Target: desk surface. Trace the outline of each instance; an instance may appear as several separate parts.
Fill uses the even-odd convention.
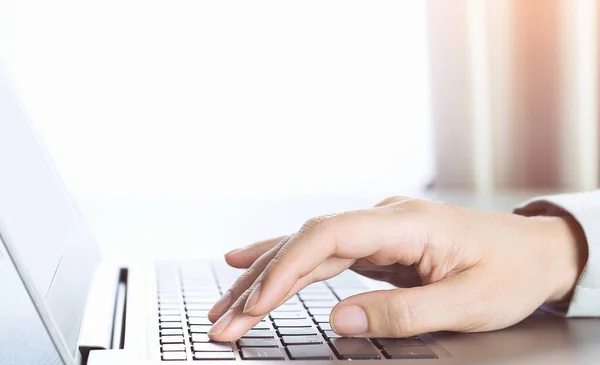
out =
[[[384,194],[372,194],[360,196],[326,196],[234,199],[230,198],[216,198],[194,199],[156,197],[152,198],[112,197],[93,195],[81,195],[77,200],[100,245],[105,257],[119,261],[133,257],[144,258],[216,257],[231,249],[249,244],[255,241],[296,231],[308,218],[328,213],[357,209],[371,206],[388,196]],[[531,197],[541,195],[545,192],[507,192],[492,194],[478,194],[454,191],[456,192],[416,193],[406,195],[485,209],[509,211],[517,204]]]

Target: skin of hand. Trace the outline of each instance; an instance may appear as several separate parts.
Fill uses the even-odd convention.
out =
[[[520,322],[545,303],[568,300],[587,259],[587,244],[580,226],[571,217],[528,217],[512,214],[472,210],[463,207],[393,196],[372,208],[311,219],[294,235],[261,242],[227,253],[226,260],[232,266],[247,269],[209,312],[209,318],[214,324],[208,336],[214,341],[235,341],[272,310],[309,284],[333,277],[349,268],[362,275],[394,284],[398,289],[373,291],[349,297],[336,305],[331,314],[330,323],[337,334],[356,337],[403,337],[440,330],[464,332],[490,331],[504,328]]]

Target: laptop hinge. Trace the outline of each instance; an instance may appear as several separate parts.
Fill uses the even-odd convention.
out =
[[[103,262],[97,267],[86,303],[86,307],[79,339],[79,349],[81,356],[81,364],[86,364],[90,350],[112,349],[114,333],[115,315],[118,311],[123,314],[122,310],[117,308],[118,297],[121,285],[122,273],[122,269],[118,266]],[[121,330],[119,327],[119,334]]]
[[[121,268],[119,276],[119,283],[117,289],[117,294],[115,300],[112,334],[111,339],[111,349],[123,349],[124,347],[126,325],[127,305],[127,294],[128,272],[127,268]]]

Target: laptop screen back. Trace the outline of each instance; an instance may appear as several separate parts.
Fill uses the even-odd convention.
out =
[[[62,338],[62,343],[74,358],[88,290],[95,268],[100,259],[97,247],[60,180],[40,142],[30,126],[9,86],[9,82],[0,68],[0,223],[10,240],[4,240],[10,252],[18,254],[20,270],[25,270],[35,289],[43,301],[54,325]]]
[[[29,295],[0,238],[0,287],[2,291],[3,298],[0,302],[0,364],[36,365],[40,364],[57,365],[62,364],[59,354],[36,309]]]

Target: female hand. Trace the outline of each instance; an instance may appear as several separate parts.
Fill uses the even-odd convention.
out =
[[[544,303],[568,299],[585,262],[587,251],[585,239],[578,224],[569,217],[524,217],[519,215],[480,211],[401,197],[394,197],[377,204],[374,208],[311,219],[294,235],[258,243],[226,254],[226,261],[234,267],[250,267],[210,311],[209,318],[215,323],[208,335],[215,341],[235,341],[280,304],[311,283],[328,279],[347,269],[397,285],[398,289],[375,291],[352,296],[338,303],[331,313],[330,321],[334,330],[341,335],[361,337],[403,337],[440,330],[472,332],[493,330],[508,327],[524,319]]]

